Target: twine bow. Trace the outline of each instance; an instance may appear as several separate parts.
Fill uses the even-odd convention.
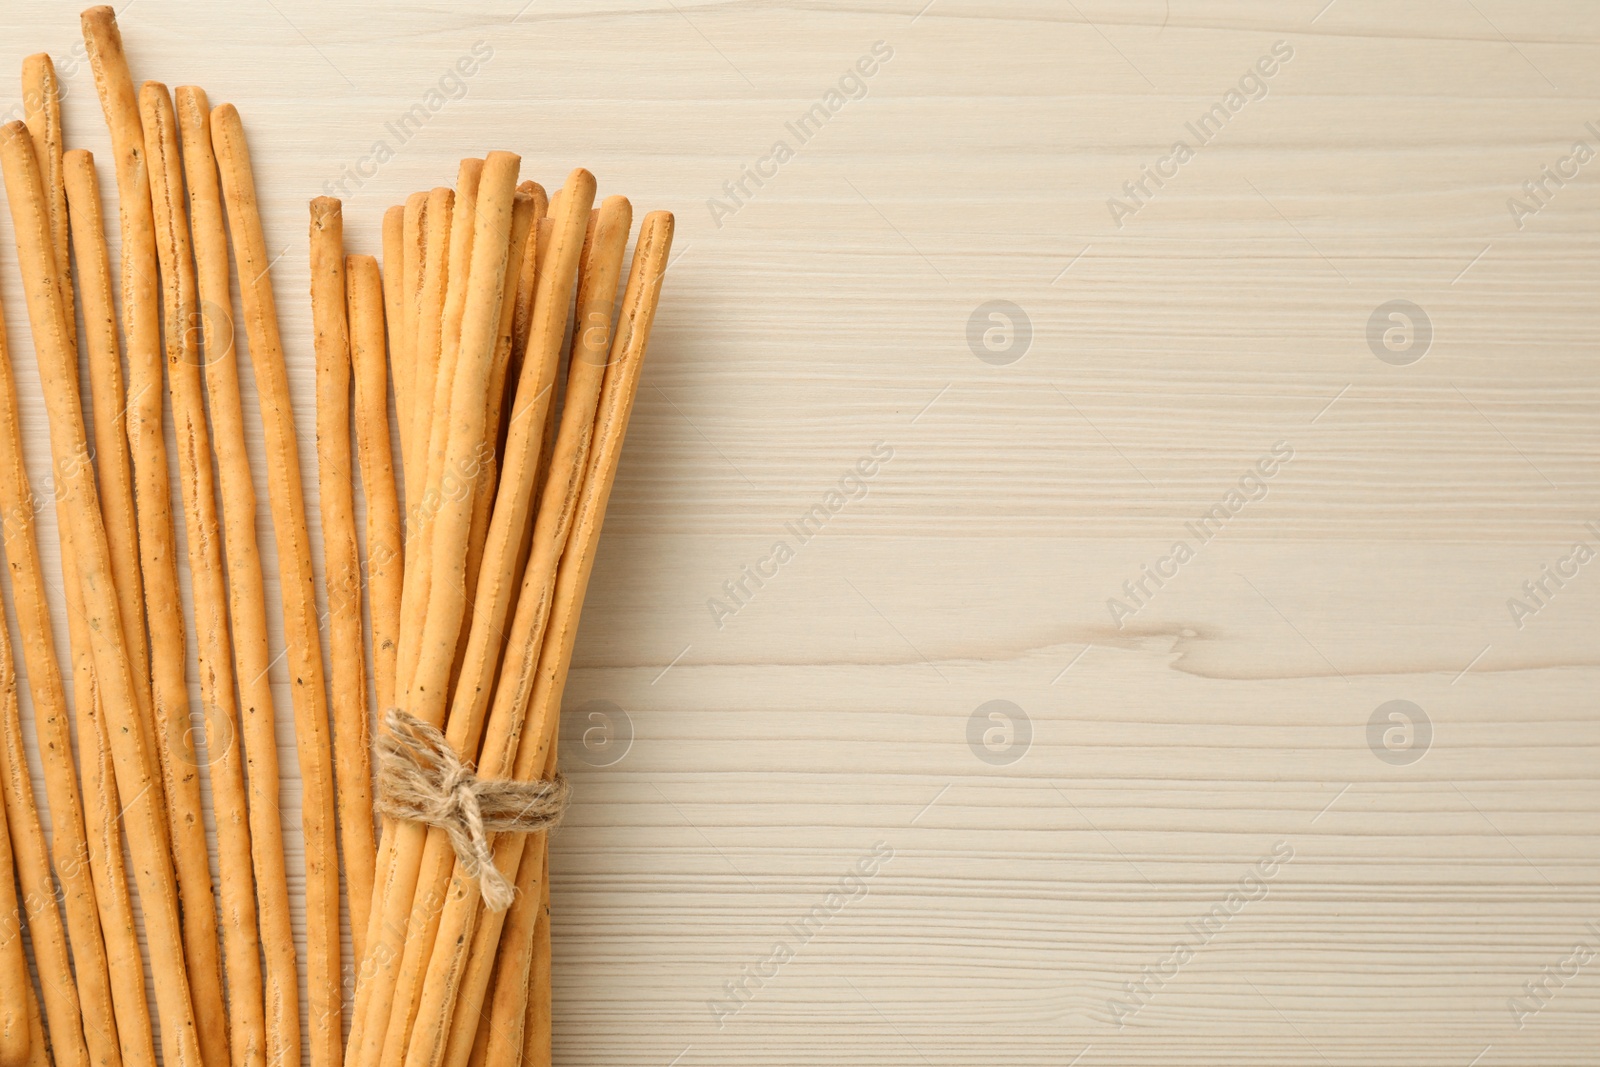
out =
[[[385,815],[444,829],[465,872],[478,880],[485,906],[501,912],[513,902],[513,886],[494,864],[488,834],[499,832],[530,833],[549,830],[559,822],[569,798],[570,786],[559,772],[553,780],[520,781],[479,779],[470,765],[463,763],[440,730],[396,707],[386,713],[387,730],[379,742],[378,811]]]

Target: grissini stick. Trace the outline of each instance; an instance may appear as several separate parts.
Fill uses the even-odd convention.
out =
[[[488,1025],[479,1029],[485,1044],[480,1067],[519,1067],[524,1055],[533,970],[538,928],[547,912],[547,905],[543,892],[548,849],[547,834],[540,833],[528,845],[516,880],[517,896],[507,915],[501,937],[500,949],[495,959],[484,1016]],[[471,1062],[478,1065],[480,1053],[475,1041]],[[450,1039],[453,1045],[463,1034],[453,1033]]]
[[[441,354],[442,322],[448,275],[451,222],[454,211],[455,191],[444,186],[431,191],[426,204],[424,252],[421,268],[411,394],[411,425],[405,465],[405,497],[408,515],[407,539],[409,544],[417,522],[411,517],[420,503],[427,475],[427,428],[431,426],[434,389]]]
[[[167,375],[175,433],[193,597],[198,665],[217,838],[223,945],[225,949],[231,1062],[238,1067],[264,1067],[266,1060],[261,963],[244,769],[240,747],[233,743],[238,733],[226,583],[201,366],[200,333],[195,327],[200,311],[175,110],[166,85],[147,81],[141,89],[141,113],[150,179],[164,309]]]
[[[30,1040],[28,1067],[52,1067],[52,1050],[46,1037],[38,1001],[31,984],[25,988]]]
[[[111,267],[93,158],[87,152],[73,151],[64,156],[64,176],[83,307],[85,344],[96,419],[94,433],[102,512],[111,554],[112,574],[136,687],[142,699],[148,699],[143,585],[139,557],[131,463],[123,420],[127,409],[113,299]],[[89,636],[83,623],[81,585],[77,580],[77,562],[62,555],[76,672],[81,696],[75,703],[80,743],[90,861],[104,939],[122,1061],[126,1067],[155,1067],[156,1057],[139,940],[121,847],[120,803],[105,713],[94,678]],[[69,525],[60,522],[65,541],[70,540]]]
[[[84,37],[113,145],[122,228],[124,314],[129,401],[127,428],[133,462],[141,564],[147,588],[178,590],[178,566],[163,415],[162,348],[154,226],[140,112],[112,9],[91,8],[82,15]],[[151,660],[151,707],[154,713],[154,753],[164,787],[171,849],[181,895],[185,948],[199,1040],[208,1067],[225,1067],[229,1056],[216,913],[198,770],[189,715],[183,612],[159,602],[146,608]]]
[[[496,342],[488,385],[483,439],[475,454],[481,472],[473,485],[473,505],[464,574],[464,598],[469,611],[459,632],[452,682],[457,677],[469,642],[471,613],[497,485],[501,417],[513,338],[514,314],[529,242],[537,240],[534,234],[539,203],[530,191],[519,188],[513,210],[509,258],[507,263]]]
[[[560,704],[583,601],[640,374],[671,243],[673,220],[669,212],[652,212],[642,226],[605,377],[605,386],[594,419],[593,445],[570,537],[561,564],[542,642],[530,646],[537,598],[525,590],[519,603],[508,652],[537,661],[536,667],[507,664],[496,695],[497,711],[505,692],[512,707],[528,709],[524,729],[532,744],[516,745],[514,778],[525,781],[551,769]],[[461,1067],[470,1053],[470,1040],[455,1045],[456,1060],[445,1060],[454,1011],[455,1025],[475,1025],[475,1018],[462,1012],[480,1011],[506,913],[483,908],[463,869],[457,864],[422,1000],[425,1012],[419,1016],[406,1057],[407,1067]],[[499,834],[494,843],[495,865],[504,877],[516,880],[529,834]],[[557,486],[561,460],[552,465],[551,487]]]
[[[77,914],[69,912],[68,924],[79,966],[79,998],[87,1020],[113,1016],[113,985],[118,977],[109,974],[106,940],[121,940],[117,955],[126,957],[133,933],[120,853],[94,861],[104,876],[89,871],[87,884],[106,885],[86,900],[77,900]],[[75,320],[71,292],[71,247],[68,218],[59,82],[49,56],[37,55],[25,61],[23,71],[25,108],[50,214],[52,245],[68,320],[68,341],[76,348]],[[81,808],[76,783],[72,784],[67,824],[58,833],[57,855],[75,853],[84,840],[99,840],[118,806],[108,754],[93,743],[85,749],[84,783],[91,796]],[[80,724],[99,716],[88,638],[79,615],[69,621],[75,652],[75,667],[85,695],[78,713]],[[86,1052],[93,1063],[119,1062],[116,1024],[97,1029],[92,1024],[84,1029]],[[63,558],[63,573],[69,584],[68,610],[82,610],[75,583],[76,565]],[[126,989],[130,1023],[146,1016],[142,985],[136,997]],[[112,429],[122,442],[121,399],[105,406]],[[94,911],[107,912],[108,906],[119,928],[102,931],[95,928]],[[66,738],[66,717],[63,713],[55,724],[40,724],[41,739],[58,731]],[[52,646],[46,672],[53,670],[59,698],[59,671]],[[134,608],[143,634],[142,602]],[[68,758],[60,772],[70,777],[72,769]],[[136,1034],[125,1037],[123,1042],[140,1043]],[[70,555],[70,534],[61,538]],[[81,862],[76,877],[85,875]],[[135,943],[132,959],[139,960]],[[47,793],[61,793],[47,786]]]
[[[583,324],[589,311],[604,304],[606,328],[594,333],[576,328],[567,395],[552,468],[555,472],[541,501],[535,524],[532,554],[521,589],[502,678],[486,725],[478,773],[489,779],[512,777],[526,703],[516,701],[515,679],[530,674],[525,665],[536,659],[558,580],[558,569],[582,495],[597,406],[610,345],[610,310],[615,298],[632,217],[627,198],[610,197],[587,223],[577,297],[578,323]],[[450,1029],[451,1009],[425,1003],[445,989],[453,1005],[461,967],[472,965],[463,950],[473,943],[478,897],[475,880],[464,876],[448,847],[437,847],[431,873],[447,891],[421,998],[423,1003],[407,1062],[420,1065],[441,1059],[445,1050],[423,1031],[439,1029],[442,1038]],[[585,207],[570,181],[559,200],[558,225],[572,220],[564,213],[582,211]],[[451,717],[451,733],[461,740],[476,725],[465,715]],[[451,1038],[452,1055],[469,1055],[472,1034],[460,1033]],[[483,973],[485,985],[493,966],[493,947]],[[482,702],[472,704],[470,713],[481,719]],[[484,987],[478,986],[472,1004],[481,1003]]]
[[[427,245],[429,238],[429,208],[432,194],[418,191],[406,200],[403,233],[402,273],[399,277],[403,311],[397,326],[391,323],[391,331],[397,330],[397,340],[391,342],[396,401],[396,409],[404,471],[409,472],[413,463],[411,426],[413,417],[414,389],[419,339],[419,319]]]
[[[452,218],[444,304],[442,310],[439,366],[436,373],[428,436],[428,474],[432,476],[436,466],[442,462],[449,429],[448,400],[454,383],[453,370],[459,355],[467,301],[471,284],[470,274],[474,242],[477,232],[478,202],[486,164],[485,159],[469,158],[460,162]],[[509,214],[504,224],[509,227]]]
[[[87,861],[90,854],[81,793],[73,765],[69,714],[53,637],[43,571],[34,527],[35,505],[25,471],[16,393],[4,337],[0,335],[0,355],[5,365],[0,390],[0,504],[5,516],[6,549],[34,713],[34,726],[43,765],[53,828],[53,852],[79,972],[76,981],[66,965],[65,944],[53,945],[49,930],[35,932],[36,956],[42,947],[41,973],[60,985],[46,992],[51,1025],[63,1034],[62,1062],[98,1064],[119,1062],[115,1029],[85,1038],[80,1013],[85,1004],[91,1011],[111,1013],[109,978],[94,882]],[[60,929],[48,866],[41,871],[35,865],[47,861],[22,838],[15,839],[27,897],[48,902],[56,930]],[[37,823],[37,809],[20,807],[34,796],[29,782],[26,797],[17,789],[11,794],[13,834],[28,828],[26,811]],[[74,463],[86,467],[89,454],[83,453]],[[72,620],[82,636],[81,618]],[[91,742],[84,752],[95,752]]]
[[[128,622],[129,609],[124,607],[124,632],[140,704],[139,719],[154,772],[160,774],[161,749],[152,702],[149,640],[145,615],[143,560],[138,538],[139,515],[135,501],[132,444],[141,431],[134,421],[144,416],[152,395],[158,404],[161,393],[159,374],[152,383],[147,367],[151,358],[160,363],[152,236],[148,265],[140,264],[136,273],[129,261],[134,252],[127,233],[131,224],[123,203],[123,172],[128,170],[129,198],[137,209],[141,193],[147,194],[147,181],[140,166],[124,162],[122,155],[114,153],[117,168],[119,217],[124,235],[122,257],[123,323],[131,349],[136,330],[145,363],[143,373],[134,374],[130,352],[130,373],[124,378],[118,353],[118,375],[126,388],[117,404],[115,432],[122,437],[121,447],[108,456],[127,455],[127,489],[124,497],[119,473],[113,467],[113,483],[105,503],[114,572],[120,599],[138,613],[137,626]],[[137,104],[115,21],[108,7],[104,18],[89,19],[94,9],[84,12],[84,37],[93,64],[97,55],[106,72],[103,77],[96,71],[97,88],[103,80],[102,105],[108,116],[112,113],[107,101],[114,96],[119,114],[126,113],[137,121]],[[142,157],[142,132],[135,126],[132,132],[121,134],[129,151]],[[169,818],[165,784],[158,778],[156,799],[165,824]]]
[[[552,1067],[552,972],[549,850],[547,837],[540,847],[542,863],[541,888],[541,906],[534,941],[529,987],[530,993],[524,1033],[523,1067]]]
[[[70,247],[67,203],[63,179],[64,136],[62,123],[60,85],[53,62],[48,54],[41,53],[25,58],[22,69],[22,83],[25,119],[33,138],[49,205],[52,237],[57,259],[57,270],[62,278],[70,278]],[[68,339],[76,346],[76,318],[70,316]]]
[[[475,198],[479,160],[462,161],[459,192],[440,188],[430,193],[426,215],[427,237],[422,273],[422,292],[418,313],[415,371],[413,378],[411,442],[405,465],[406,546],[402,604],[401,639],[397,656],[396,700],[403,705],[408,697],[425,618],[431,562],[430,540],[433,514],[437,506],[437,483],[429,484],[436,470],[431,461],[430,450],[438,378],[444,354],[443,335],[454,222],[458,196]],[[383,881],[375,889],[374,908],[379,907],[379,896],[388,894]],[[427,499],[431,487],[435,500]]]
[[[450,398],[459,351],[462,322],[466,301],[479,192],[485,161],[469,157],[461,162],[450,225],[450,243],[446,264],[438,359],[428,376],[431,386],[424,391],[421,373],[413,387],[419,391],[414,426],[418,461],[425,473],[420,494],[407,500],[413,527],[409,541],[417,547],[409,555],[402,602],[402,630],[397,673],[398,703],[413,714],[426,719],[413,688],[428,616],[433,602],[434,555],[433,541],[439,515],[448,509],[450,497],[469,491],[477,472],[447,471],[447,443],[451,425]]]
[[[504,461],[501,484],[522,482],[527,476],[513,477],[510,471],[511,460],[520,454],[514,428],[523,420],[533,420],[525,432],[533,435],[520,441],[535,457],[529,464],[535,473],[531,485],[524,482],[529,506],[541,499],[555,439],[557,416],[556,386],[565,347],[557,343],[528,385],[530,390],[525,399],[522,391],[527,370],[526,353],[530,345],[535,298],[544,274],[551,266],[549,254],[555,231],[554,219],[547,215],[538,221],[525,265],[532,265],[533,275],[527,301],[527,316],[521,311],[521,293],[514,334],[523,354],[513,354],[518,364],[518,380],[512,388],[513,398],[504,419],[505,444],[499,449]],[[520,586],[515,576],[522,574],[531,550],[534,524],[531,520],[522,522],[522,537],[514,553],[515,564],[506,576],[510,593],[505,610],[506,619],[514,609]],[[492,647],[490,670],[497,669],[501,649]],[[480,564],[480,580],[484,573]]]
[[[450,428],[449,397],[453,385],[470,272],[472,245],[484,160],[469,157],[461,161],[453,204],[441,310],[439,352],[426,400],[418,399],[417,412],[427,412],[425,423],[416,416],[413,431],[417,438],[417,456],[424,475],[420,495],[413,501],[408,497],[416,549],[410,556],[402,609],[402,640],[399,658],[399,703],[411,710],[413,680],[430,599],[433,570],[432,542],[436,519],[445,506],[446,494],[463,492],[460,475],[453,471],[446,489],[446,446]]]
[[[494,1039],[484,1036],[483,1067],[487,1067],[492,1049],[496,1059],[518,1063],[525,1044],[527,985],[516,987],[518,961],[505,958],[517,952],[506,939],[532,935],[512,928],[519,917],[536,917],[521,908],[524,893],[536,909],[543,900],[539,880],[543,872],[535,850],[547,841],[547,832],[525,836],[524,857],[515,876],[519,897],[510,909],[502,912],[484,911],[473,926],[471,945],[464,958],[465,972],[460,981],[454,1024],[445,1019],[449,1029],[440,1064],[470,1067],[476,1058],[478,1043],[475,1039],[470,1046],[472,1012],[469,1007],[481,1012]],[[542,776],[549,780],[556,772],[555,759],[548,760]],[[526,983],[531,957],[521,960],[521,979]],[[503,976],[511,980],[504,988],[497,984]]]
[[[256,526],[257,504],[247,448],[231,300],[228,242],[221,188],[211,138],[209,102],[202,89],[180,86],[175,95],[191,205],[191,223],[200,294],[204,310],[205,374],[221,500],[235,666],[249,794],[248,808],[264,974],[263,995],[267,1029],[267,1061],[275,1067],[299,1065],[301,1058],[297,955],[292,928],[279,799],[279,768],[270,667],[266,597]]]
[[[415,823],[401,822],[394,830],[396,879],[393,894],[385,900],[384,937],[402,933],[405,943],[394,948],[401,958],[390,1020],[391,1034],[384,1048],[385,1060],[402,1055],[425,971],[453,858],[446,835]],[[492,682],[493,658],[498,648],[515,583],[510,571],[523,538],[521,527],[530,523],[532,460],[525,455],[529,443],[523,438],[516,461],[519,484],[513,484],[509,467],[502,504],[495,509],[484,565],[488,580],[480,582],[465,670],[458,685],[448,737],[458,753],[471,754],[476,742],[461,709],[487,704],[489,682],[478,680],[486,670]],[[589,205],[574,196],[571,216],[563,219],[564,240],[548,288],[541,346],[559,350],[566,328],[570,298]],[[576,171],[573,181],[593,195],[593,177]],[[538,360],[530,360],[525,376],[539,374]],[[430,703],[423,709],[444,718]]]
[[[140,563],[131,457],[125,428],[128,400],[124,386],[108,247],[100,203],[100,187],[91,153],[75,149],[64,156],[65,189],[70,207],[71,235],[78,268],[78,289],[82,300],[91,391],[95,414],[93,434],[102,505],[125,636],[132,657],[135,682],[142,696],[148,691],[144,585]]]
[[[391,347],[400,344],[399,329],[403,320],[404,292],[402,278],[404,267],[405,240],[404,239],[406,206],[402,204],[392,206],[384,213],[382,229],[381,272],[384,281],[385,323],[392,323],[387,343]],[[386,365],[394,364],[396,357],[392,355],[385,360]],[[397,389],[397,408],[399,394]]]
[[[483,163],[474,214],[455,219],[453,230],[470,227],[475,231],[467,247],[470,260],[453,262],[452,295],[464,287],[467,293],[447,303],[446,342],[448,355],[442,358],[435,399],[436,420],[429,476],[431,493],[437,485],[439,495],[430,535],[424,535],[424,551],[431,549],[425,619],[415,673],[402,705],[412,714],[435,723],[443,720],[457,644],[465,613],[464,574],[475,487],[483,476],[481,456],[486,410],[485,394],[497,345],[510,248],[520,156],[493,151]],[[395,1063],[404,1049],[422,971],[417,963],[426,958],[427,925],[408,936],[392,1004],[382,1062]],[[444,837],[442,830],[427,833]]]
[[[61,1066],[88,1063],[88,1052],[83,1045],[83,1018],[78,1007],[78,990],[72,979],[72,961],[67,953],[67,933],[62,927],[50,874],[50,851],[34,800],[34,786],[27,773],[27,753],[22,744],[22,714],[16,699],[16,668],[11,657],[11,633],[0,620],[0,790],[10,811],[10,838],[23,897],[18,909],[0,920],[0,936],[21,936],[22,920],[27,920],[42,988],[53,1015],[51,1025]],[[36,1033],[29,1024],[30,1059],[35,1062],[45,1043],[42,1020]],[[0,373],[11,382],[11,363],[0,338]],[[89,864],[87,855],[74,857],[69,873]],[[37,1003],[30,1001],[29,1010],[37,1014]],[[11,386],[0,386],[0,390],[11,392]]]
[[[370,607],[375,687],[379,708],[393,707],[401,589],[401,532],[391,447],[384,337],[384,311],[385,295],[376,260],[366,256],[349,256],[346,268],[347,297],[354,379],[356,437],[362,481],[366,498],[367,580]],[[364,904],[370,906],[370,892]]]
[[[403,279],[406,251],[406,229],[407,207],[403,204],[391,207],[384,215],[382,237],[382,271],[385,318],[388,328],[386,367],[394,373],[396,409],[401,427],[405,425],[409,395],[409,379],[403,387],[400,380],[402,373],[409,375],[414,369],[401,356],[401,349],[407,342],[404,332],[406,291]]]
[[[489,1042],[490,1012],[486,1009],[480,1013],[476,1035],[468,1062],[470,1067],[484,1067],[487,1057],[487,1051]],[[495,992],[493,982],[498,980],[498,967],[496,977],[491,980],[491,985],[486,997],[486,1002],[492,1002]]]
[[[0,788],[10,812],[10,842],[16,859],[18,880],[23,896],[21,908],[8,918],[20,932],[20,920],[27,920],[48,1011],[57,1060],[61,1067],[81,1067],[89,1061],[82,1033],[81,1010],[71,966],[65,930],[55,904],[55,888],[51,878],[50,857],[28,771],[17,692],[17,683],[8,628],[0,619]],[[0,336],[0,392],[12,393],[10,364]],[[66,878],[80,875],[87,863],[87,853],[70,858],[70,864],[63,865]],[[39,1033],[30,1032],[31,1060],[37,1063],[44,1040],[41,1020]],[[8,506],[6,528],[9,536],[13,530]],[[37,1004],[30,1002],[30,1009],[37,1012]]]
[[[22,908],[16,893],[17,882],[4,795],[0,793],[0,1067],[24,1067],[29,1061],[32,1040],[27,1007],[31,984],[22,936]],[[14,699],[13,667],[8,663],[0,667],[0,685],[10,684],[10,696]],[[0,629],[7,625],[0,619]]]
[[[543,424],[541,430],[543,444],[540,450],[534,489],[535,499],[541,498],[547,481],[554,450],[556,435],[559,423],[558,410],[553,391],[561,372],[561,361],[562,349],[558,346],[554,356],[557,365],[552,368],[552,398],[543,411]],[[541,275],[544,269],[545,254],[553,235],[553,221],[549,218],[540,221],[538,236],[538,253]],[[552,208],[558,203],[555,196],[551,200]]]
[[[507,432],[506,417],[513,405],[515,390],[518,384],[529,338],[533,303],[538,279],[537,262],[539,227],[549,214],[550,203],[544,188],[536,182],[526,181],[518,189],[534,196],[534,224],[523,252],[523,260],[519,273],[510,334],[511,346],[503,383],[506,393],[501,409],[502,418],[496,441],[496,453],[503,455]]]
[[[87,434],[70,372],[77,355],[68,348],[61,283],[57,280],[40,175],[26,128],[19,121],[0,128],[0,155],[48,414],[52,451],[60,480],[61,508],[70,522],[72,551],[77,558],[85,615],[92,641],[95,675],[107,714],[119,716],[110,731],[119,793],[126,804],[123,814],[141,900],[159,1010],[166,1062],[173,1067],[201,1067],[202,1062],[190,996],[176,881],[165,845],[164,830],[151,790],[156,783],[140,729],[130,720],[137,705],[112,579],[107,541],[91,469],[73,459],[87,454]]]
[[[503,482],[511,453],[511,430],[515,422],[531,417],[547,421],[555,406],[553,397],[558,351],[550,368],[550,379],[538,385],[547,392],[540,397],[545,404],[537,415],[529,408],[518,408],[518,400],[524,363],[530,337],[534,302],[539,284],[542,254],[548,250],[554,222],[548,215],[550,202],[542,186],[529,181],[523,184],[535,197],[535,219],[524,250],[510,332],[511,344],[494,453],[499,457],[500,477]],[[525,522],[512,574],[520,573],[531,543],[532,523]],[[540,430],[535,439],[535,447],[540,450],[534,469],[547,460],[554,440]],[[470,626],[461,654],[464,669],[470,635]],[[532,500],[538,500],[540,489],[537,479],[532,487]],[[482,576],[481,553],[476,575]],[[476,593],[474,589],[473,605],[476,613]],[[513,581],[513,602],[516,587]]]
[[[141,701],[149,700],[148,650],[131,460],[125,426],[127,408],[113,295],[113,279],[93,157],[86,151],[65,152],[63,169],[85,326],[84,335],[93,404],[95,456],[114,581],[136,689]],[[143,973],[143,962],[121,847],[120,804],[104,709],[100,707],[87,631],[83,628],[76,565],[63,557],[70,621],[81,698],[76,702],[87,835],[94,844],[89,858],[104,940],[123,1067],[155,1067],[156,1055]],[[71,537],[63,523],[64,542]]]
[[[52,237],[67,315],[68,341],[77,348],[76,321],[70,293],[72,250],[78,244],[88,342],[88,360],[94,407],[101,415],[94,429],[97,463],[106,493],[102,500],[120,606],[138,696],[144,701],[136,718],[144,729],[151,723],[147,644],[131,469],[125,423],[127,411],[98,188],[88,153],[64,153],[59,81],[48,55],[26,60],[23,77],[29,125],[50,209]],[[89,1018],[115,1019],[104,1027],[85,1027],[88,1055],[97,1062],[119,1059],[132,1067],[154,1067],[155,1057],[139,949],[117,820],[120,809],[111,754],[103,739],[105,725],[81,608],[75,561],[69,562],[71,536],[62,525],[63,563],[75,672],[82,695],[74,710],[83,743],[84,829],[89,840],[99,844],[88,863],[102,930],[84,933],[85,920],[68,919],[79,964],[80,996]],[[77,209],[78,219],[67,209],[76,185],[81,198],[86,172],[93,203]],[[102,961],[108,978],[100,979]]]
[[[306,868],[307,980],[312,1067],[337,1067],[341,1059],[341,1034],[339,885],[334,789],[328,716],[309,538],[290,393],[269,270],[270,264],[242,123],[236,108],[226,103],[213,111],[210,123],[241,287],[244,320],[257,382],[266,449],[270,503],[279,556],[287,652],[303,793],[302,823]]]
[[[66,601],[78,731],[83,739],[83,801],[81,811],[83,841],[81,853],[72,821],[55,827],[56,866],[64,886],[87,875],[94,888],[90,897],[68,898],[67,924],[78,966],[78,1005],[87,1009],[80,1036],[74,1022],[63,1056],[82,1055],[91,1063],[137,1062],[146,1047],[153,1066],[154,1049],[141,960],[122,854],[115,770],[104,730],[104,718],[69,517],[64,513],[60,484],[52,485],[62,550],[61,567]],[[38,713],[53,706],[65,709],[53,642],[37,640],[29,631],[37,626],[47,635],[49,620],[32,526],[33,511],[7,504],[23,525],[24,538],[8,545],[13,564],[13,586],[22,625],[41,752],[71,752],[65,714]],[[91,324],[103,290],[96,292],[92,261],[83,265],[89,284],[84,294]],[[26,491],[26,474],[22,469],[20,437],[9,450],[16,465],[15,485]],[[76,359],[66,369],[73,397],[79,395]],[[70,306],[71,284],[63,276],[60,290],[63,309]],[[50,780],[47,761],[47,793],[61,794],[60,786]],[[85,212],[78,229],[95,222],[99,215]],[[89,465],[87,452],[71,465]],[[96,955],[107,977],[97,978]],[[103,1016],[111,1022],[101,1027],[94,1020]],[[71,777],[70,764],[56,772]],[[13,391],[7,407],[16,407]],[[35,159],[41,139],[35,136]]]
[[[324,569],[330,632],[330,679],[340,840],[349,895],[353,950],[358,959],[363,954],[365,931],[372,892],[375,857],[369,719],[363,639],[360,555],[355,523],[350,414],[351,354],[347,314],[342,208],[337,198],[319,197],[311,201],[310,242],[311,299],[316,363],[316,441],[325,562]]]

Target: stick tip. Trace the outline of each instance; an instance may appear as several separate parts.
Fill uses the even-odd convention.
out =
[[[116,31],[117,25],[115,9],[107,5],[96,5],[85,9],[79,17],[84,30],[101,29]]]
[[[337,219],[342,219],[342,202],[336,198],[325,196],[318,196],[310,201],[310,214],[313,225],[320,228]]]
[[[641,225],[639,240],[647,245],[652,250],[659,265],[656,269],[658,273],[664,273],[666,268],[675,232],[675,216],[671,211],[658,210],[648,213]]]
[[[573,190],[567,195],[576,195],[582,198],[591,199],[597,184],[595,177],[590,171],[582,167],[578,167],[571,172],[562,190]]]

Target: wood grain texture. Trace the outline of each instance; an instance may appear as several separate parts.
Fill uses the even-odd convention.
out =
[[[555,1062],[571,1064],[1183,1064],[1564,1065],[1592,1062],[1600,1016],[1600,730],[1591,696],[1599,676],[1600,563],[1566,564],[1579,541],[1600,552],[1599,377],[1593,357],[1600,269],[1600,160],[1552,183],[1578,140],[1600,153],[1600,11],[1577,0],[1210,0],[814,0],[805,4],[533,1],[195,5],[139,0],[120,17],[135,77],[199,83],[245,115],[273,254],[307,487],[315,484],[305,203],[319,193],[342,197],[350,251],[377,254],[384,209],[451,177],[461,156],[504,147],[551,190],[577,164],[639,207],[678,213],[677,246],[567,688],[563,759],[578,799],[551,848]],[[17,0],[0,17],[0,70],[50,49],[63,80],[68,143],[109,157],[86,64],[72,64],[77,9]],[[998,299],[1022,309],[1032,337],[1016,362],[985,362],[968,339],[974,312]],[[1374,355],[1368,320],[1394,299],[1419,305],[1432,328],[1426,354]],[[1392,699],[1420,707],[1432,727],[1426,754],[1389,749],[1369,747],[1369,721]],[[1294,453],[1207,541],[1188,530],[1281,441]],[[35,484],[50,466],[29,339],[12,329]],[[1282,42],[1294,52],[1203,144],[1188,130]],[[296,763],[282,663],[276,664],[286,839],[299,847]],[[1182,139],[1194,153],[1136,205],[1125,191]],[[1124,590],[1181,542],[1193,551],[1139,606]],[[840,487],[852,496],[805,542],[786,529]],[[0,240],[0,291],[17,324],[23,307],[8,232]],[[842,103],[802,145],[790,126],[833,89]],[[880,40],[894,53],[858,83],[841,81]],[[723,588],[760,563],[770,571],[738,604]],[[389,126],[428,101],[439,106],[401,141]],[[1234,891],[1237,908],[1203,939],[1192,931]],[[979,713],[996,699],[1016,705],[1029,727]],[[725,187],[760,162],[766,173],[732,201]],[[1021,334],[978,315],[1002,353]],[[861,484],[841,479],[888,448]],[[776,541],[794,550],[770,575]]]

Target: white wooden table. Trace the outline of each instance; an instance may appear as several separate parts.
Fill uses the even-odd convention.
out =
[[[562,1064],[1184,1064],[1569,1065],[1600,1057],[1600,724],[1595,707],[1600,569],[1573,546],[1600,551],[1599,164],[1572,151],[1600,152],[1600,8],[1577,0],[986,0],[776,3],[512,0],[459,4],[135,0],[121,16],[135,77],[196,84],[240,107],[251,135],[297,394],[308,486],[314,486],[305,201],[324,191],[344,196],[349,245],[376,252],[381,211],[410,191],[451,181],[460,156],[509,147],[552,189],[578,163],[643,209],[678,212],[678,248],[567,692],[564,757],[579,799],[553,850],[557,1059]],[[90,73],[73,55],[78,4],[8,0],[0,24],[0,71],[43,49],[63,64],[70,143],[108,152]],[[38,478],[49,468],[8,219],[0,218],[0,265]],[[299,825],[287,700],[279,710],[287,827]],[[393,126],[416,105],[439,105],[402,138]]]

